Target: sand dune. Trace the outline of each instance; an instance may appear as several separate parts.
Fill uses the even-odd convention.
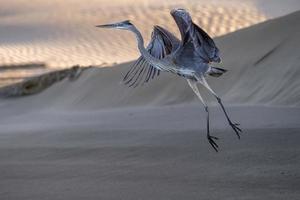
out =
[[[299,106],[300,92],[298,85],[300,84],[298,77],[299,73],[299,56],[297,50],[300,44],[299,36],[300,28],[290,24],[296,24],[300,19],[300,11],[288,16],[273,20],[217,38],[216,41],[223,53],[223,61],[222,66],[230,71],[218,79],[212,78],[208,78],[211,85],[223,98],[228,104],[265,105]],[[155,80],[141,87],[132,89],[124,85],[121,81],[123,76],[132,64],[131,62],[112,67],[88,70],[75,82],[64,81],[59,83],[47,90],[37,96],[31,97],[34,101],[41,101],[48,105],[54,104],[63,108],[69,107],[76,108],[115,107],[141,105],[164,105],[197,101],[185,80],[172,74],[164,73]],[[212,98],[206,95],[206,98],[212,100]],[[49,97],[56,97],[55,100]],[[204,89],[204,94],[208,93]]]
[[[176,7],[186,7],[191,13],[195,22],[205,29],[211,36],[219,36],[290,12],[300,8],[299,2],[288,3],[274,0],[272,4],[253,0],[242,1],[232,0],[210,1],[206,0],[198,1],[192,0],[160,1],[156,0],[138,1],[127,0],[121,1],[94,0],[87,3],[79,0],[53,1],[34,1],[12,0],[10,1],[1,1],[0,16],[0,65],[35,63],[46,63],[50,69],[70,67],[74,65],[86,66],[91,65],[111,65],[115,63],[121,63],[135,59],[138,55],[134,37],[128,33],[116,31],[101,30],[94,28],[95,24],[131,19],[143,33],[144,37],[148,40],[154,24],[159,24],[175,32],[178,31],[172,18],[169,14],[170,9]],[[7,78],[12,77],[10,73],[2,73],[3,78],[0,85],[7,84]],[[19,72],[28,76],[41,73],[40,71],[23,71]]]

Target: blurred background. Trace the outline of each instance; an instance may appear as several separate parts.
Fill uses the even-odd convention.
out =
[[[293,12],[300,9],[300,0],[294,0],[184,0],[145,0],[141,1],[131,0],[91,0],[87,1],[77,0],[54,0],[50,1],[44,0],[0,0],[0,86],[6,85],[23,80],[24,78],[63,68],[67,68],[75,65],[88,66],[107,66],[136,59],[138,55],[134,37],[130,33],[111,30],[101,30],[94,27],[94,25],[119,21],[129,19],[138,27],[147,41],[155,24],[161,25],[178,34],[177,27],[169,14],[170,8],[183,7],[190,11],[195,22],[211,35],[217,37],[242,28]]]

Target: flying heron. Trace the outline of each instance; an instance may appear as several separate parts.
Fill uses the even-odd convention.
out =
[[[151,40],[146,48],[144,46],[144,40],[139,30],[128,20],[112,24],[98,25],[95,27],[106,28],[113,28],[117,29],[128,30],[134,33],[136,37],[141,55],[127,73],[123,79],[126,85],[137,87],[140,83],[145,83],[157,76],[162,72],[170,72],[185,78],[192,89],[204,106],[207,117],[207,138],[211,146],[217,151],[219,147],[216,142],[217,137],[210,135],[209,116],[209,110],[198,89],[197,84],[201,84],[216,98],[222,109],[229,124],[236,134],[239,139],[242,131],[237,123],[233,123],[229,117],[220,98],[210,87],[205,78],[208,75],[215,77],[219,77],[228,70],[209,65],[213,62],[221,63],[219,51],[212,38],[203,30],[193,22],[189,13],[184,9],[173,9],[170,13],[173,17],[179,29],[181,36],[181,40],[165,29],[159,26],[155,26],[151,36]]]

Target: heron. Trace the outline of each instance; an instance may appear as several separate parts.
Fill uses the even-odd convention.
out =
[[[180,32],[181,40],[180,40],[173,34],[160,26],[155,25],[152,32],[150,41],[145,49],[143,37],[140,32],[132,22],[128,20],[110,24],[97,25],[96,27],[103,28],[111,28],[131,31],[136,36],[139,51],[141,55],[131,67],[125,76],[123,80],[125,84],[135,87],[148,82],[158,76],[159,76],[160,72],[170,72],[186,79],[188,84],[199,99],[203,105],[206,113],[206,135],[209,143],[217,153],[219,148],[219,147],[216,141],[219,138],[210,134],[210,119],[208,106],[202,97],[199,90],[198,85],[201,84],[215,97],[222,110],[223,111],[228,122],[239,139],[242,131],[239,127],[240,124],[232,122],[220,98],[209,85],[206,79],[207,75],[218,77],[225,73],[228,70],[221,68],[212,66],[212,63],[221,63],[220,51],[211,37],[201,28],[194,23],[188,11],[182,8],[177,8],[170,11],[171,16],[174,18]]]

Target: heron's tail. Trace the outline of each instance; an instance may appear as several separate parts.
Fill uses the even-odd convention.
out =
[[[216,67],[211,67],[210,65],[208,72],[207,72],[210,76],[217,77],[221,76],[223,73],[227,72],[227,70],[225,69],[220,68]]]

